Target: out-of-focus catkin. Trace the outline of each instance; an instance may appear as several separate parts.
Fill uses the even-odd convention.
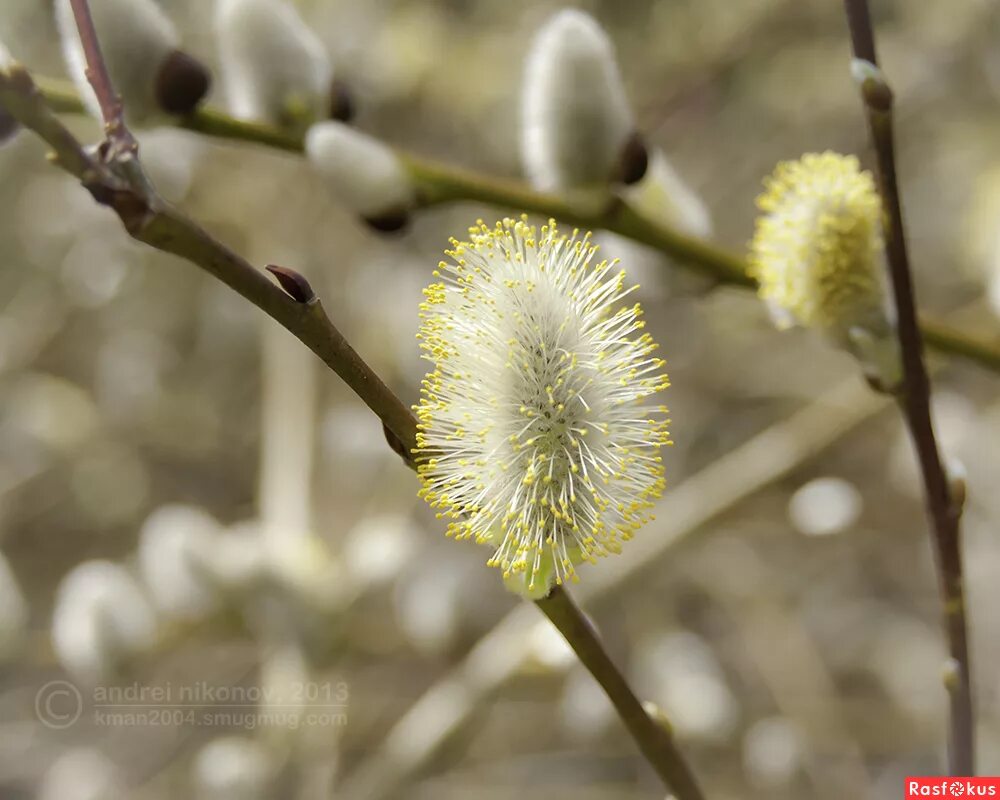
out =
[[[799,160],[780,163],[765,181],[765,191],[757,201],[762,214],[758,219],[749,254],[749,273],[760,283],[759,295],[765,300],[778,327],[797,325],[818,330],[859,357],[869,375],[890,387],[898,382],[900,373],[898,347],[893,326],[885,268],[881,218],[882,207],[872,174],[861,170],[855,157],[828,152],[805,155]]]
[[[333,81],[333,67],[327,51],[316,34],[302,19],[293,5],[283,0],[218,0],[215,18],[215,33],[220,55],[221,73],[227,104],[232,114],[240,118],[298,129],[318,120],[332,118],[344,120],[351,116],[352,104],[342,84]]]
[[[522,120],[521,145],[524,167],[533,186],[545,192],[639,180],[645,172],[648,155],[637,133],[633,115],[626,96],[611,42],[599,23],[582,11],[567,9],[552,16],[536,34],[527,57],[522,90]]]
[[[392,149],[377,140],[342,123],[330,121],[311,126],[306,137],[305,149],[309,162],[323,179],[333,195],[373,227],[385,231],[395,230],[404,226],[415,200],[415,191],[411,180],[399,158]]]

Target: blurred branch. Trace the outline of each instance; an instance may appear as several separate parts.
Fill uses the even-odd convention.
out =
[[[629,583],[636,583],[642,571],[656,569],[661,558],[717,517],[811,459],[848,432],[890,405],[888,399],[872,394],[859,380],[852,378],[823,393],[821,398],[753,437],[667,492],[656,511],[658,521],[619,555],[583,577],[576,597],[592,606]],[[386,735],[381,746],[347,778],[338,795],[347,800],[384,800],[396,794],[408,779],[427,768],[484,703],[515,677],[532,657],[531,630],[534,621],[528,608],[518,606],[479,640],[465,658],[423,694]]]
[[[809,745],[802,761],[813,787],[809,796],[814,800],[825,798],[832,800],[875,798],[876,794],[862,751],[849,726],[846,705],[837,684],[793,598],[784,597],[780,591],[782,566],[760,559],[759,563],[746,564],[756,553],[741,553],[739,565],[740,574],[760,575],[750,588],[744,583],[720,579],[717,560],[707,558],[687,572],[723,614],[730,618],[738,644],[735,650],[749,662],[769,691],[780,714],[791,722],[805,737]]]
[[[373,410],[410,455],[415,445],[416,419],[341,336],[302,277],[284,267],[275,274],[295,297],[274,285],[262,273],[167,204],[155,192],[141,170],[136,149],[98,148],[103,162],[87,153],[55,116],[23,67],[0,70],[0,102],[27,128],[34,130],[56,150],[56,162],[78,177],[98,202],[113,208],[132,237],[162,251],[181,256],[215,276],[278,321],[322,358]],[[649,718],[592,632],[578,608],[558,589],[550,605],[539,604],[603,687],[645,756],[679,800],[704,800],[675,743]]]
[[[399,154],[417,185],[422,205],[428,206],[459,201],[475,201],[499,207],[552,217],[562,222],[590,229],[605,229],[648,246],[678,260],[685,267],[709,276],[722,284],[754,289],[755,283],[746,273],[746,263],[740,255],[703,240],[685,235],[643,215],[614,196],[583,195],[571,197],[539,193],[517,181],[489,176],[405,154]],[[240,121],[212,109],[198,109],[190,116],[178,121],[179,126],[211,137],[248,142],[298,154],[304,148],[301,138],[264,125]],[[995,372],[1000,372],[1000,343],[942,327],[926,318],[921,326],[927,343],[940,351],[963,358]],[[83,106],[72,91],[59,81],[39,81],[44,94],[54,110],[66,113],[83,113]]]
[[[213,275],[285,327],[341,377],[410,451],[415,445],[416,427],[412,414],[351,347],[327,315],[317,297],[301,303],[277,286],[261,272],[157,196],[142,176],[135,151],[113,154],[113,160],[106,162],[84,149],[47,106],[44,97],[37,91],[29,75],[19,65],[0,72],[0,101],[25,127],[33,130],[52,147],[56,163],[79,179],[97,201],[117,212],[127,232],[134,238],[160,250],[180,256]]]
[[[884,222],[887,259],[892,282],[904,376],[899,402],[918,456],[931,523],[944,610],[944,624],[951,659],[945,682],[950,700],[950,770],[952,775],[974,775],[974,718],[961,545],[961,503],[954,500],[933,427],[930,408],[930,384],[923,358],[923,341],[917,319],[915,297],[909,261],[897,175],[893,126],[893,94],[877,64],[875,41],[867,0],[845,0],[845,9],[870,136],[874,148],[885,215]]]

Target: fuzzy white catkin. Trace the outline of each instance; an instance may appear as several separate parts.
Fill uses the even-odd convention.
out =
[[[546,192],[607,183],[612,179],[628,140],[635,130],[633,116],[624,91],[612,44],[603,29],[592,17],[578,10],[566,9],[555,14],[536,34],[527,58],[522,93],[522,156],[527,175],[535,188]]]
[[[302,115],[312,119],[324,118],[332,80],[332,66],[327,52],[314,32],[305,24],[291,4],[280,0],[219,0],[216,7],[215,30],[220,56],[220,66],[228,106],[232,114],[245,119],[276,124],[288,122],[290,117]]]
[[[328,121],[313,125],[308,131],[305,142],[305,151],[312,166],[324,179],[333,195],[357,214],[367,219],[377,218],[383,215],[408,209],[414,203],[414,190],[406,171],[396,155],[390,148],[373,138],[338,122]]]
[[[198,619],[212,612],[219,603],[218,587],[210,572],[219,524],[202,509],[181,505],[166,505],[155,510],[146,520],[140,533],[137,556],[140,575],[157,610],[165,617],[181,620]]]
[[[155,90],[157,76],[166,58],[178,47],[179,38],[175,27],[154,0],[90,0],[90,9],[112,84],[121,97],[129,120],[140,121],[155,118],[159,113]],[[86,76],[86,62],[70,0],[55,0],[56,20],[68,72],[87,108],[94,117],[101,119],[99,104]]]
[[[0,553],[0,661],[15,655],[23,641],[29,617],[29,607],[18,582],[6,558]]]
[[[195,795],[199,800],[261,800],[270,796],[275,773],[274,759],[269,751],[260,743],[244,737],[230,736],[216,739],[203,747],[194,760],[193,769],[193,778],[196,790]]]
[[[151,646],[155,640],[157,629],[155,614],[134,578],[123,566],[107,561],[94,560],[80,563],[64,577],[58,589],[52,620],[52,640],[56,656],[67,672],[84,683],[95,684],[113,675],[125,659]]]
[[[40,800],[118,800],[126,795],[126,790],[118,768],[105,756],[96,749],[80,747],[69,751],[59,757],[49,768],[42,779],[36,798]]]

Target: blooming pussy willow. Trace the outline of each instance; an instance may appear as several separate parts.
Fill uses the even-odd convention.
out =
[[[760,282],[760,292],[778,326],[785,329],[796,323],[819,330],[858,359],[869,378],[888,390],[900,384],[902,373],[898,342],[886,283],[881,219],[882,205],[871,174],[860,170],[856,157],[829,152],[804,155],[800,160],[780,163],[765,183],[766,190],[758,199],[758,206],[764,213],[757,221],[755,235],[750,247],[749,273]]]
[[[863,325],[884,315],[886,291],[882,261],[881,204],[871,174],[860,170],[856,157],[828,153],[804,155],[800,160],[780,163],[765,183],[765,191],[756,201],[763,214],[757,221],[749,259],[749,273],[760,282],[760,293],[773,309],[780,328],[794,323],[831,332],[845,332],[852,326]]]
[[[447,533],[494,546],[490,564],[501,568],[509,587],[528,597],[543,597],[553,585],[575,576],[575,565],[614,552],[650,517],[649,509],[665,487],[659,447],[669,443],[667,408],[641,405],[641,401],[668,386],[663,361],[653,355],[657,346],[643,329],[640,305],[623,306],[620,301],[632,292],[615,262],[595,262],[596,249],[588,234],[563,235],[552,220],[539,231],[523,218],[470,228],[470,241],[451,240],[450,261],[442,262],[421,306],[421,349],[435,367],[425,378],[418,410],[421,495],[451,521]]]

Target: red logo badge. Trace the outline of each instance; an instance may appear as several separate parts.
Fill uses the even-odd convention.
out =
[[[921,798],[964,798],[971,800],[978,798],[1000,798],[1000,777],[919,777],[911,776],[905,778],[904,800],[917,800]]]

